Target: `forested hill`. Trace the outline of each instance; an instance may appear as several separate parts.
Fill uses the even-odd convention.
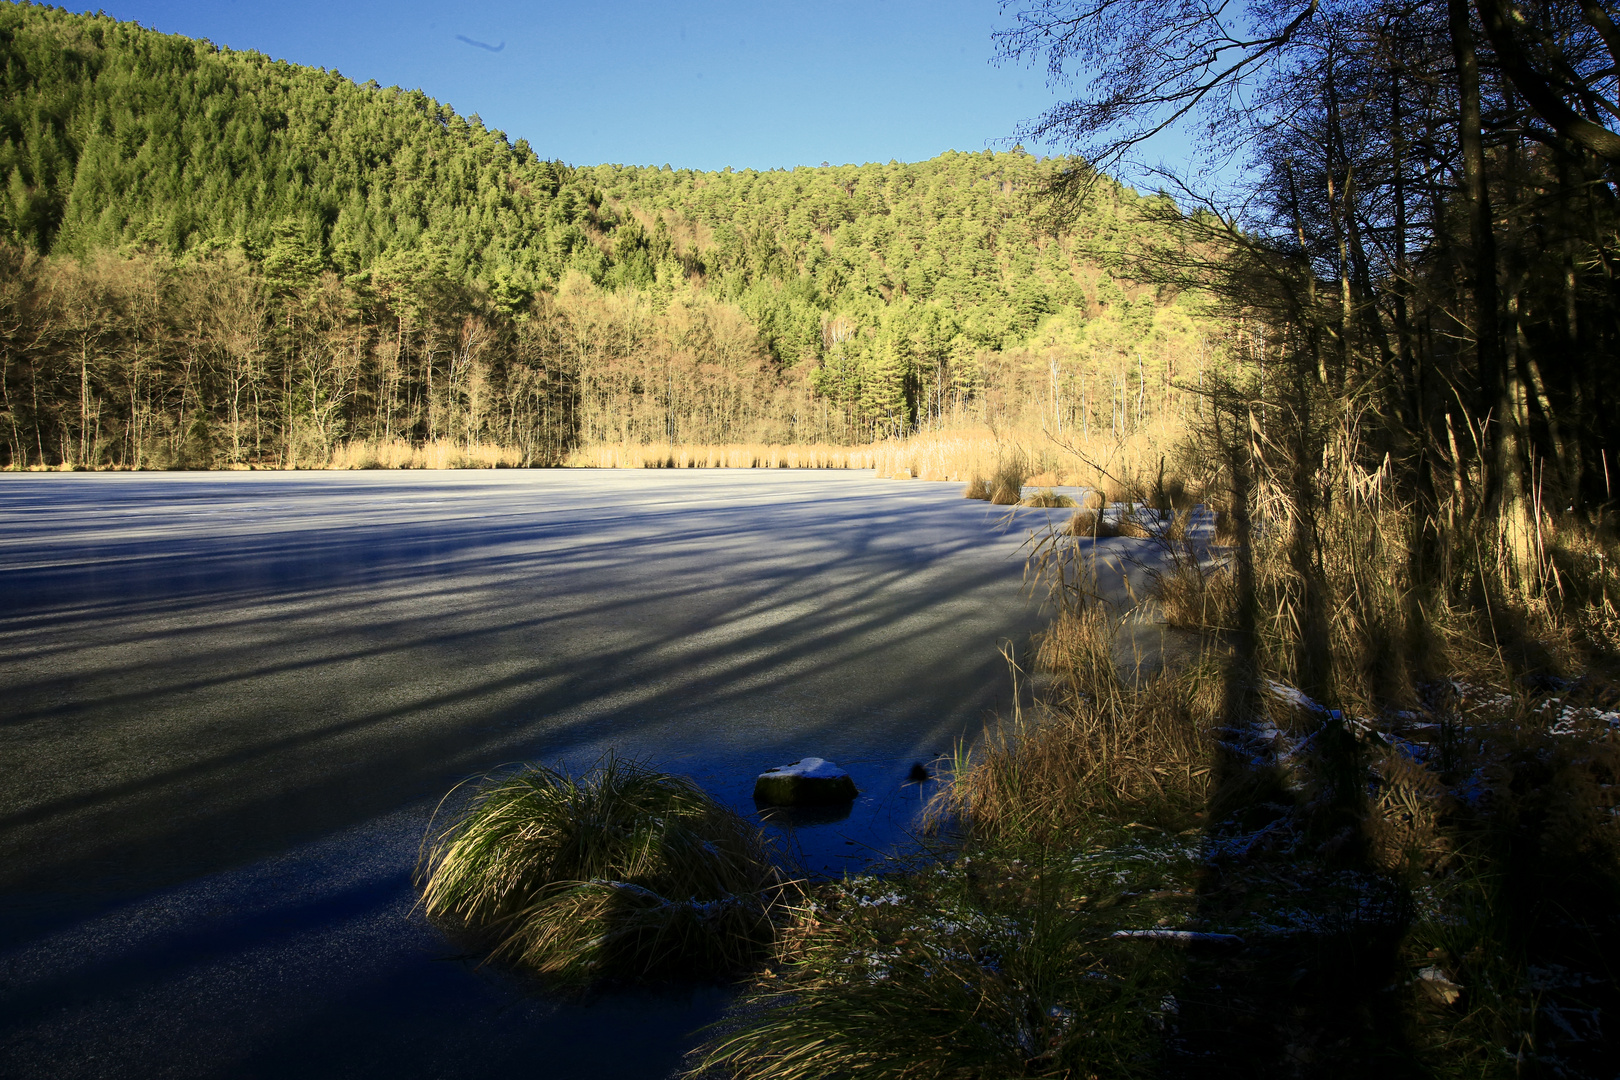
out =
[[[320,248],[332,267],[351,273],[388,251],[433,242],[444,248],[455,273],[490,274],[503,265],[538,278],[558,278],[591,227],[589,194],[570,179],[568,168],[538,159],[526,143],[485,128],[476,115],[465,118],[419,91],[356,84],[340,75],[115,21],[39,6],[4,3],[0,8],[0,169],[8,186],[0,213],[5,234],[36,249],[77,253],[132,244],[179,253],[212,240],[263,250],[277,227],[293,225]]]
[[[1061,304],[1084,300],[1066,245],[1044,246],[1026,221],[1024,198],[1050,164],[1021,153],[950,153],[926,163],[712,173],[612,166],[578,169],[538,158],[531,148],[417,91],[356,84],[334,71],[308,68],[96,16],[9,2],[0,5],[0,169],[8,186],[0,217],[4,236],[43,253],[141,247],[177,254],[220,242],[263,253],[278,229],[296,228],[336,271],[352,275],[390,252],[436,247],[457,277],[494,281],[504,271],[530,287],[554,285],[571,267],[610,287],[649,288],[663,272],[719,277],[733,294],[757,280],[809,278],[821,300],[866,309],[900,298],[943,302],[957,312],[977,311],[974,339],[995,344]],[[1114,205],[1135,195],[1115,188],[1099,204],[1093,219],[1108,229]]]
[[[1058,423],[1140,425],[1168,400],[1168,382],[1196,350],[1196,303],[1122,279],[1120,254],[1162,232],[1134,191],[1103,182],[1084,221],[1056,234],[1040,227],[1032,199],[1047,175],[1070,164],[1012,151],[948,152],[928,162],[714,173],[554,162],[417,91],[386,88],[93,15],[0,2],[0,253],[13,263],[17,330],[5,347],[5,452],[11,463],[179,461],[188,432],[230,426],[231,462],[305,461],[358,439],[519,443],[525,460],[549,459],[584,441],[860,440],[965,419],[1017,418],[1035,409]],[[97,363],[71,361],[67,336],[68,311],[99,310]],[[250,347],[205,332],[226,293],[242,319],[261,321]]]
[[[1118,307],[1126,299],[1108,274],[1149,226],[1130,211],[1137,194],[1113,185],[1101,189],[1081,227],[1092,257],[1077,253],[1074,234],[1044,235],[1030,198],[1059,163],[1013,152],[947,153],[927,162],[713,173],[606,165],[578,170],[609,203],[632,214],[615,241],[621,279],[647,285],[667,275],[671,246],[701,251],[696,267],[719,292],[742,302],[789,359],[816,349],[821,327],[805,309],[833,308],[854,321],[881,322],[886,309],[909,309],[947,339],[961,335],[960,347],[999,349],[1023,339],[1045,316],[1064,308]],[[778,283],[793,283],[786,302],[773,291]],[[1141,313],[1151,321],[1152,300]]]

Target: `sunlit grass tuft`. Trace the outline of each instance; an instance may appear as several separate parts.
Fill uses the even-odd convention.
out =
[[[352,441],[335,446],[324,461],[311,461],[307,465],[337,470],[397,469],[423,469],[434,470],[520,467],[526,463],[519,448],[489,444],[470,444],[440,439],[419,446],[401,439]]]
[[[997,505],[1018,505],[1023,497],[1022,491],[1025,481],[1030,473],[1029,464],[1021,454],[1014,453],[1007,456],[998,463],[989,481],[991,492],[990,501]]]
[[[1046,487],[1038,490],[1035,494],[1025,497],[1022,501],[1022,505],[1030,507],[1051,508],[1072,508],[1077,505],[1074,499],[1066,495],[1059,494]]]
[[[1190,825],[1208,797],[1215,736],[1214,674],[1199,668],[1129,684],[1118,677],[1113,652],[1114,628],[1101,609],[1062,612],[1041,636],[1037,651],[1037,669],[1055,677],[1046,705],[1035,715],[1018,714],[988,728],[976,743],[958,745],[950,781],[929,809],[933,827],[955,826],[980,839],[1041,840],[1071,835],[1079,823],[1100,814],[1182,828]]]
[[[1114,521],[1099,510],[1089,509],[1079,509],[1069,520],[1063,530],[1063,535],[1078,537],[1088,537],[1096,539],[1115,537],[1119,535],[1118,529]]]
[[[1222,564],[1206,565],[1194,559],[1189,559],[1158,575],[1152,583],[1151,593],[1159,605],[1159,611],[1167,625],[1179,629],[1216,631],[1230,628],[1235,622],[1238,596],[1235,578],[1230,568]]]
[[[1127,505],[1119,514],[1117,525],[1118,535],[1123,537],[1137,539],[1152,539],[1158,534],[1157,515],[1150,511],[1134,505]]]
[[[538,765],[488,780],[474,788],[463,810],[432,841],[417,870],[427,914],[482,941],[495,958],[567,984],[581,985],[611,979],[720,974],[739,970],[758,957],[773,940],[772,914],[783,885],[760,829],[712,799],[690,781],[611,754],[581,778]]]

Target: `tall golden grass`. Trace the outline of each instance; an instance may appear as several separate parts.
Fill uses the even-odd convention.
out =
[[[976,478],[992,478],[1012,461],[1021,462],[1027,471],[1025,483],[1037,486],[1083,486],[1105,490],[1118,502],[1132,489],[1146,490],[1159,463],[1184,439],[1185,426],[1178,418],[1169,418],[1120,438],[1099,435],[1088,438],[1054,434],[1036,426],[993,428],[980,426],[921,433],[875,444],[874,467],[880,475],[911,475],[922,479],[968,482]]]
[[[313,466],[336,470],[382,469],[435,469],[516,468],[525,464],[521,451],[517,448],[486,444],[469,444],[448,440],[436,440],[422,445],[397,440],[357,441],[341,444],[334,448],[324,463]]]
[[[965,483],[1004,475],[1012,463],[1024,471],[1027,484],[1039,487],[1078,486],[1100,490],[1110,503],[1141,498],[1153,488],[1155,474],[1184,440],[1185,424],[1177,417],[1168,417],[1123,437],[1055,435],[1037,426],[993,427],[968,425],[860,445],[747,443],[679,444],[600,442],[577,447],[557,462],[535,460],[522,447],[441,439],[418,445],[405,439],[355,439],[328,447],[314,439],[294,448],[291,458],[273,453],[251,464],[220,464],[223,469],[441,469],[514,468],[553,464],[576,468],[644,469],[653,468],[759,468],[872,470],[879,476]],[[64,465],[62,471],[84,468]]]
[[[957,745],[948,784],[928,809],[934,828],[951,822],[976,838],[1059,843],[1084,831],[1085,822],[1099,816],[1186,828],[1207,800],[1220,707],[1218,674],[1205,666],[1130,682],[1117,672],[1113,651],[1117,626],[1100,604],[1067,605],[1038,638],[1036,669],[1056,678],[1032,715],[1021,709],[986,729],[977,741]]]
[[[220,471],[305,470],[427,470],[517,468],[530,464],[520,448],[493,444],[472,444],[442,439],[419,445],[403,439],[385,440],[355,440],[337,444],[330,448],[307,446],[293,450],[291,464],[284,455],[252,463],[223,463],[211,467]],[[150,468],[165,469],[164,465],[135,467],[120,465],[99,466],[92,470],[82,465],[66,463],[53,466],[29,465],[24,471],[143,471]]]
[[[679,445],[625,443],[599,443],[575,449],[564,458],[563,465],[576,468],[643,469],[675,468],[777,469],[877,469],[875,446],[840,446],[828,444],[786,445],[755,443]]]
[[[1064,485],[1092,487],[1105,491],[1114,502],[1151,489],[1155,471],[1184,437],[1184,424],[1171,417],[1125,437],[1068,438],[1032,426],[1005,428],[970,426],[925,432],[865,445],[735,443],[731,444],[682,444],[596,443],[573,450],[563,461],[565,466],[595,468],[765,468],[870,469],[882,477],[908,478],[965,483],[995,477],[1015,461],[1025,470],[1027,483],[1044,487]]]

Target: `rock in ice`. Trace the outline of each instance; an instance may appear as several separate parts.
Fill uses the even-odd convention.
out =
[[[758,803],[777,806],[819,806],[834,805],[853,800],[859,793],[848,773],[832,763],[818,757],[807,757],[789,765],[779,767],[759,775],[753,796]]]

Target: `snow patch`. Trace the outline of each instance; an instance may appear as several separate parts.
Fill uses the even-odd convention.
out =
[[[821,779],[836,779],[848,776],[847,772],[836,765],[819,757],[808,757],[791,764],[772,769],[763,775],[770,777],[791,777]]]

